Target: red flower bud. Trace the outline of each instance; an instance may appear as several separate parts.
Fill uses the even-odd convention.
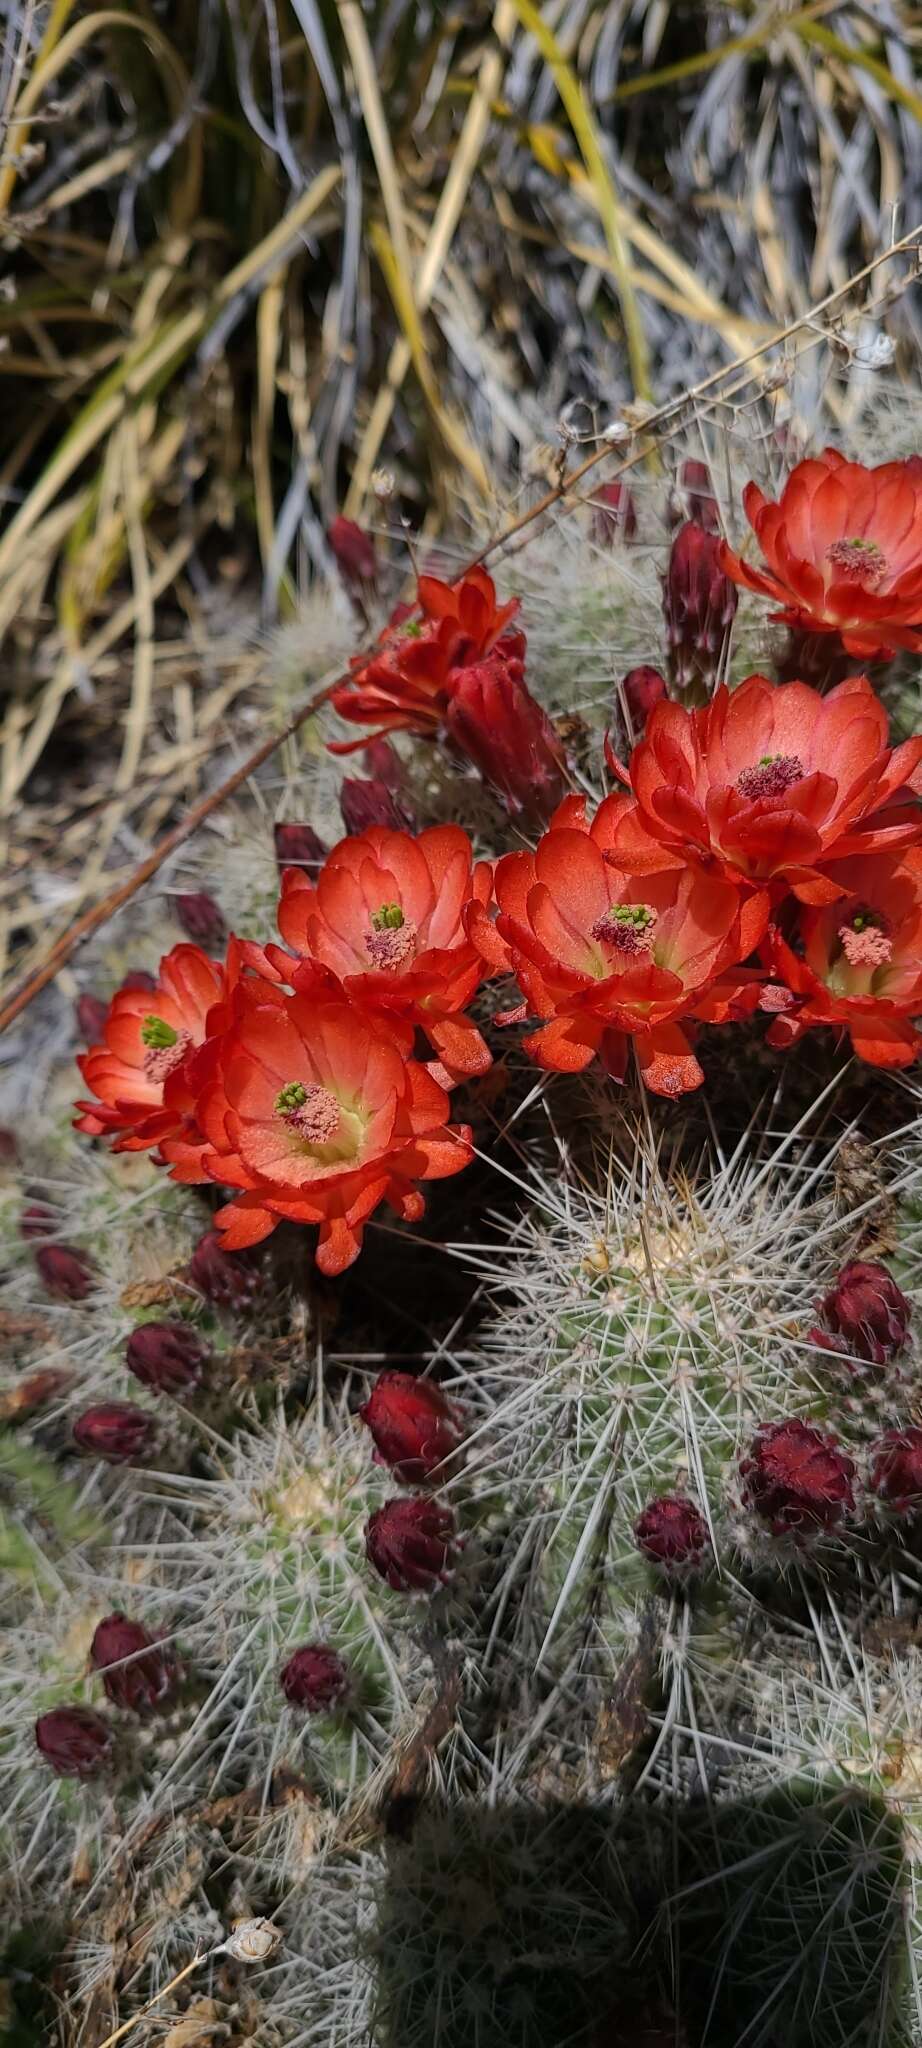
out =
[[[381,1372],[368,1400],[358,1413],[371,1432],[375,1445],[374,1461],[392,1467],[402,1479],[416,1481],[428,1476],[454,1454],[460,1441],[459,1411],[434,1382],[398,1370]]]
[[[404,771],[400,758],[390,741],[382,736],[372,740],[362,751],[363,764],[373,778],[385,783],[392,790],[398,790],[402,783]]]
[[[593,511],[592,526],[593,539],[601,546],[611,546],[619,539],[631,540],[636,533],[637,519],[634,499],[627,485],[622,480],[615,480],[594,491],[592,498]]]
[[[21,1237],[28,1242],[43,1239],[54,1234],[56,1223],[55,1214],[49,1206],[41,1202],[32,1202],[20,1214],[19,1228]]]
[[[403,1495],[391,1500],[373,1514],[366,1525],[365,1542],[367,1558],[388,1585],[399,1591],[431,1590],[445,1576],[451,1561],[455,1539],[455,1522],[450,1509],[432,1500],[417,1495]]]
[[[548,716],[532,696],[523,680],[520,661],[511,662],[492,656],[455,672],[445,725],[454,744],[474,763],[485,781],[503,796],[512,815],[541,823],[548,818],[566,793],[565,759],[562,744]]]
[[[307,824],[286,821],[276,823],[274,827],[275,857],[280,868],[291,866],[303,867],[312,875],[316,875],[325,860],[326,850],[323,843],[312,827]]]
[[[292,1654],[280,1674],[279,1683],[289,1705],[314,1713],[329,1711],[342,1703],[349,1691],[349,1675],[346,1665],[334,1649],[320,1643],[302,1646]]]
[[[75,1003],[75,1015],[78,1030],[89,1045],[101,1040],[108,1015],[110,1005],[88,992],[79,996]]]
[[[127,1341],[126,1359],[127,1367],[142,1384],[159,1392],[180,1394],[198,1385],[202,1368],[210,1355],[208,1348],[194,1330],[182,1322],[153,1322],[136,1328]]]
[[[73,1439],[80,1449],[94,1453],[110,1463],[126,1463],[142,1457],[153,1447],[154,1425],[152,1418],[144,1411],[130,1403],[112,1401],[98,1404],[85,1410],[73,1423]]]
[[[180,1678],[175,1658],[140,1624],[116,1612],[101,1621],[95,1630],[90,1649],[90,1660],[93,1668],[101,1673],[107,1698],[119,1709],[144,1715],[169,1704],[175,1696]]]
[[[882,1264],[857,1260],[844,1265],[834,1286],[820,1304],[820,1310],[829,1330],[815,1329],[809,1333],[810,1341],[826,1350],[846,1352],[855,1358],[882,1367],[904,1349],[908,1339],[912,1306]]]
[[[744,1499],[776,1533],[805,1536],[833,1528],[854,1505],[853,1484],[855,1463],[841,1451],[834,1437],[803,1421],[792,1420],[775,1424],[763,1424],[756,1433],[748,1456],[740,1462]]]
[[[327,537],[338,567],[345,580],[350,583],[373,582],[376,578],[377,564],[374,540],[354,521],[339,514],[332,522]]]
[[[51,1709],[36,1721],[34,1730],[36,1745],[57,1776],[87,1780],[98,1776],[106,1766],[112,1750],[113,1738],[110,1726],[101,1715],[84,1706],[72,1705]]]
[[[696,1505],[685,1496],[659,1496],[648,1503],[634,1523],[634,1535],[638,1547],[652,1563],[667,1567],[692,1568],[700,1564],[711,1544],[706,1522]]]
[[[122,990],[130,989],[152,991],[156,990],[158,985],[156,976],[145,970],[132,970],[124,978],[120,985]]]
[[[189,938],[203,946],[220,946],[226,935],[226,926],[222,912],[212,896],[203,891],[178,894],[173,898],[173,905],[178,919]]]
[[[226,1252],[222,1248],[219,1233],[211,1231],[205,1234],[199,1241],[186,1270],[189,1281],[205,1298],[216,1304],[238,1310],[249,1309],[262,1288],[262,1279],[258,1269],[241,1256]]]
[[[667,694],[665,681],[661,673],[651,666],[640,666],[627,673],[623,679],[622,688],[624,698],[635,736],[642,734],[651,711]]]
[[[738,599],[737,589],[719,566],[720,539],[690,520],[678,531],[672,547],[664,588],[664,612],[671,679],[682,690],[694,683],[710,689],[714,684],[727,631],[735,616]]]
[[[345,778],[341,786],[340,805],[343,822],[347,833],[352,836],[360,835],[373,826],[380,826],[390,830],[403,831],[413,828],[414,819],[399,802],[386,782],[376,778]]]
[[[699,459],[687,459],[680,465],[677,481],[669,500],[669,522],[674,527],[690,519],[711,534],[720,533],[720,513],[713,491],[711,474],[707,464]]]
[[[86,1298],[96,1287],[96,1278],[93,1266],[85,1254],[71,1247],[56,1244],[41,1246],[35,1253],[36,1265],[46,1290],[59,1299],[77,1302]]]
[[[922,1510],[922,1427],[913,1425],[885,1432],[871,1448],[870,1485],[875,1495],[897,1515],[918,1515]]]

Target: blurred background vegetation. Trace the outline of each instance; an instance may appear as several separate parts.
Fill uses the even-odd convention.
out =
[[[28,818],[0,907],[15,942],[35,912],[22,872],[75,824],[71,811],[47,810],[48,792],[94,740],[108,751],[107,781],[122,806],[93,831],[97,880],[142,774],[159,781],[154,826],[191,787],[210,744],[196,685],[201,655],[234,622],[238,639],[291,615],[308,580],[332,570],[327,529],[338,509],[389,535],[485,534],[551,475],[567,407],[588,439],[635,401],[664,400],[696,374],[733,360],[837,287],[922,215],[922,11],[897,0],[737,0],[221,0],[7,0],[0,67],[0,516],[0,816]],[[911,293],[894,309],[895,377],[912,381],[919,313]],[[82,803],[99,803],[89,775]]]

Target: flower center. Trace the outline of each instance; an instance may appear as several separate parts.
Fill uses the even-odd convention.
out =
[[[155,1015],[148,1015],[141,1025],[141,1040],[146,1049],[143,1062],[144,1073],[154,1084],[162,1084],[182,1062],[193,1043],[191,1035],[187,1030],[176,1030],[163,1019]]]
[[[623,958],[651,952],[653,942],[653,933],[658,914],[651,906],[644,904],[618,904],[610,906],[591,928],[591,938],[612,947]]]
[[[800,758],[794,755],[763,755],[756,764],[743,770],[738,778],[736,786],[742,796],[751,801],[780,795],[804,776],[804,768]]]
[[[866,590],[874,590],[879,586],[888,571],[887,557],[875,542],[861,538],[844,538],[835,542],[827,549],[825,558],[837,579],[853,583]]]
[[[340,1130],[340,1106],[333,1094],[318,1084],[309,1084],[293,1081],[284,1085],[276,1098],[274,1110],[302,1140],[314,1147],[328,1143],[336,1137]]]
[[[839,928],[838,935],[846,958],[851,966],[875,969],[888,963],[892,957],[892,942],[886,932],[884,921],[876,911],[866,908],[857,909],[850,921]]]
[[[366,940],[366,951],[373,966],[385,970],[398,968],[414,955],[418,936],[416,926],[405,918],[402,908],[395,903],[386,903],[370,916],[371,931]]]

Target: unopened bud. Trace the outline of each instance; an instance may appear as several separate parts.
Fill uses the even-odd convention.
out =
[[[78,996],[75,1005],[75,1014],[77,1026],[81,1035],[88,1044],[96,1043],[102,1038],[109,1011],[109,1005],[96,996],[88,992]]]
[[[129,1370],[144,1385],[162,1393],[181,1394],[196,1386],[210,1354],[207,1346],[188,1324],[181,1322],[153,1322],[141,1326],[133,1331],[127,1342],[126,1361]]]
[[[280,1674],[279,1682],[288,1704],[311,1713],[326,1712],[342,1704],[349,1691],[349,1673],[341,1657],[329,1646],[320,1643],[302,1646],[291,1655]]]
[[[111,1463],[129,1463],[141,1458],[152,1449],[155,1434],[153,1420],[146,1412],[130,1403],[113,1401],[98,1404],[84,1411],[73,1423],[73,1439],[80,1449],[94,1454]]]
[[[226,927],[223,915],[214,898],[203,891],[175,895],[173,902],[177,917],[190,939],[204,946],[220,946],[226,935]]]
[[[834,1528],[853,1507],[854,1462],[841,1450],[835,1438],[809,1423],[797,1419],[773,1424],[763,1424],[757,1432],[747,1457],[740,1462],[744,1499],[777,1535],[790,1534],[800,1540]]]
[[[36,1266],[46,1290],[58,1299],[76,1302],[84,1300],[94,1289],[97,1283],[94,1268],[85,1254],[72,1247],[56,1244],[41,1245],[35,1254]]]
[[[101,1715],[81,1705],[55,1707],[36,1721],[34,1731],[37,1748],[58,1777],[87,1780],[100,1776],[110,1759],[113,1745],[113,1736],[109,1725]]]
[[[368,1400],[359,1411],[375,1442],[375,1462],[391,1466],[404,1480],[417,1481],[430,1475],[456,1452],[461,1439],[460,1412],[433,1381],[396,1370],[381,1372]]]
[[[341,515],[333,520],[328,532],[328,540],[341,574],[348,583],[360,584],[374,582],[377,572],[377,564],[374,541],[355,521]]]
[[[634,1524],[634,1536],[638,1547],[649,1561],[667,1569],[678,1571],[688,1571],[700,1565],[710,1548],[710,1538],[706,1522],[696,1505],[685,1496],[659,1496],[648,1503]]]
[[[100,1622],[94,1632],[90,1652],[91,1666],[100,1673],[107,1697],[118,1708],[144,1716],[171,1703],[177,1692],[179,1676],[176,1660],[141,1624],[115,1612]]]
[[[302,867],[314,877],[326,858],[326,849],[322,841],[310,825],[280,820],[274,827],[275,856],[279,867]]]
[[[376,1571],[393,1589],[404,1592],[431,1591],[445,1576],[449,1568],[455,1544],[455,1524],[451,1509],[422,1496],[408,1495],[391,1499],[368,1520],[365,1533],[366,1554]]]

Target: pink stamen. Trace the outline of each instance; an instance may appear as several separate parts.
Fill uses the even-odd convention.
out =
[[[188,1031],[180,1029],[172,1045],[150,1047],[144,1054],[143,1069],[146,1077],[156,1085],[162,1085],[166,1080],[182,1063],[193,1044],[192,1036]]]
[[[892,957],[892,941],[879,926],[868,924],[858,931],[848,924],[840,928],[838,935],[848,962],[851,966],[876,968],[889,962]]]
[[[876,590],[887,573],[888,565],[886,556],[876,543],[858,538],[846,538],[833,543],[826,551],[825,558],[838,579],[853,583],[866,590]]]
[[[609,945],[621,955],[628,958],[652,951],[657,914],[649,905],[613,905],[599,918],[591,929],[590,936],[598,942]]]
[[[759,1009],[764,1012],[777,1014],[785,1012],[797,1001],[791,990],[779,984],[765,984],[759,998]]]
[[[418,935],[416,926],[410,922],[404,922],[399,928],[385,927],[379,929],[373,928],[365,939],[366,951],[372,965],[377,969],[390,970],[398,968],[415,955]]]
[[[792,755],[764,756],[759,762],[743,770],[737,780],[736,788],[744,798],[751,801],[779,796],[804,776],[804,767],[799,757]]]
[[[338,1133],[340,1126],[340,1107],[332,1093],[318,1084],[309,1084],[304,1087],[304,1100],[281,1112],[286,1123],[308,1144],[317,1146],[331,1141]]]

